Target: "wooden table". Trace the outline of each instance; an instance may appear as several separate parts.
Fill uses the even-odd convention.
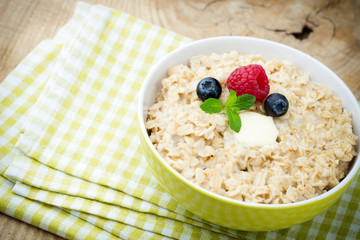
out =
[[[283,43],[296,48],[318,59],[339,75],[352,91],[358,100],[360,100],[360,1],[356,0],[331,1],[321,0],[316,1],[310,0],[282,0],[245,1],[229,0],[140,0],[136,1],[130,0],[84,0],[92,4],[101,3],[194,39],[225,35],[237,35],[259,37]],[[52,38],[60,27],[64,25],[72,16],[76,4],[76,0],[0,0],[0,82],[4,79],[29,52],[42,40]],[[0,213],[0,239],[60,239],[59,237]]]

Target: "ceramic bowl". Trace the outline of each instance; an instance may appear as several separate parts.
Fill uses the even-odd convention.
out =
[[[146,159],[155,176],[166,191],[189,211],[210,222],[226,227],[240,230],[253,231],[264,231],[282,229],[302,223],[315,217],[337,201],[348,187],[358,172],[360,165],[359,156],[354,160],[348,174],[336,187],[321,195],[305,201],[287,204],[261,204],[249,203],[224,197],[204,189],[189,181],[167,164],[154,147],[149,138],[145,125],[148,107],[154,104],[161,87],[161,80],[167,76],[167,69],[176,64],[187,64],[192,56],[200,54],[222,53],[235,50],[242,54],[259,54],[266,59],[274,58],[278,60],[287,60],[295,64],[299,68],[310,74],[311,80],[334,90],[335,95],[341,98],[345,109],[353,113],[353,129],[356,135],[360,136],[360,111],[358,103],[353,94],[342,80],[333,72],[323,64],[310,56],[300,51],[282,44],[266,40],[248,37],[215,37],[196,41],[173,51],[155,64],[148,74],[142,86],[138,100],[138,115],[140,138]],[[359,143],[355,150],[359,153]]]

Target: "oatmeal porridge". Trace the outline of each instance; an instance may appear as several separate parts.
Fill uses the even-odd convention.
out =
[[[170,68],[167,77],[162,80],[162,88],[156,103],[149,108],[146,124],[152,143],[169,165],[189,180],[202,187],[215,193],[231,198],[248,202],[272,204],[281,203],[290,203],[305,200],[321,194],[336,186],[345,176],[351,161],[356,154],[354,148],[357,138],[352,131],[352,115],[344,109],[340,99],[334,95],[330,89],[310,82],[310,76],[288,61],[266,60],[257,55],[241,55],[235,52],[221,54],[201,55],[192,57],[187,65],[177,65]],[[271,118],[277,131],[274,142],[261,145],[248,144],[244,141],[239,141],[239,134],[230,128],[225,110],[215,114],[208,114],[199,107],[202,103],[196,92],[199,81],[207,77],[215,78],[221,83],[222,91],[219,99],[224,105],[229,95],[229,91],[226,86],[228,77],[236,68],[250,64],[259,64],[264,68],[269,81],[270,93],[282,93],[290,104],[285,115]],[[247,112],[253,112],[266,116],[263,104],[257,101]]]

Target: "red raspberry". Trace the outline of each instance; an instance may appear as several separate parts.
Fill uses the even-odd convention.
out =
[[[268,78],[263,67],[257,64],[250,64],[252,65],[243,66],[234,70],[229,76],[227,80],[227,86],[229,90],[234,90],[237,94],[239,96],[244,94],[248,94],[252,95],[256,97],[256,101],[261,101],[265,99],[269,93],[270,88]]]

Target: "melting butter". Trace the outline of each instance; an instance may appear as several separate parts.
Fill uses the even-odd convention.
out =
[[[236,138],[237,138],[239,142],[249,145],[254,146],[261,147],[267,145],[276,143],[276,138],[278,137],[279,133],[277,129],[272,117],[266,116],[255,112],[248,111],[240,113],[242,125],[239,133],[236,134]]]

